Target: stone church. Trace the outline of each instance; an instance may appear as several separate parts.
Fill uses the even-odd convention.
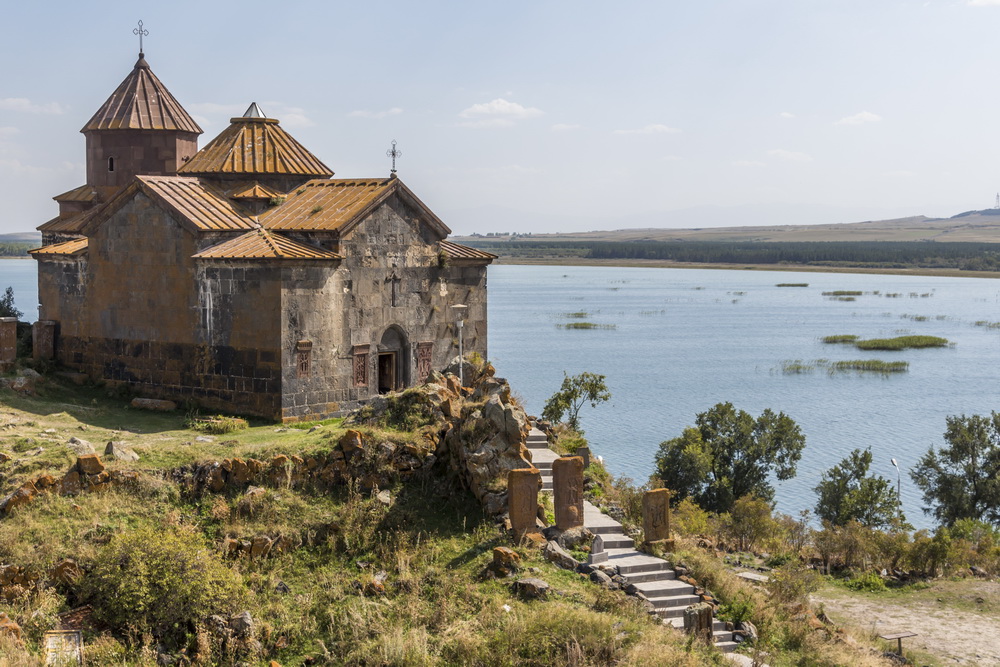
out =
[[[197,142],[202,130],[153,73],[141,52],[134,68],[82,129],[86,139],[86,184],[57,196],[59,216],[40,226],[44,246],[31,252],[38,263],[40,321],[54,331],[53,355],[62,364],[114,385],[126,384],[139,395],[196,402],[204,408],[290,421],[322,418],[357,405],[377,395],[414,385],[458,355],[460,335],[466,353],[487,354],[487,267],[496,256],[447,241],[450,230],[393,172],[389,177],[336,179],[332,170],[254,104],[200,151]]]

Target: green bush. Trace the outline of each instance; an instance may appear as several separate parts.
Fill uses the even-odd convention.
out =
[[[845,585],[852,590],[876,593],[883,592],[887,590],[885,582],[880,575],[873,571],[868,571],[847,581]]]
[[[737,623],[748,621],[753,617],[755,610],[755,606],[753,601],[746,593],[740,592],[730,602],[721,604],[718,613],[718,618],[721,620]]]
[[[119,631],[129,628],[140,633],[148,632],[171,643],[183,639],[192,624],[212,614],[229,614],[237,611],[246,594],[241,575],[227,567],[199,536],[184,530],[145,526],[115,535],[98,554],[92,567],[82,581],[82,596],[94,607],[96,619]]]

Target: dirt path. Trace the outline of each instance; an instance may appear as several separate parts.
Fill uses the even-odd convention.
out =
[[[924,599],[924,594],[910,600],[905,596],[885,599],[847,595],[839,591],[825,590],[811,597],[815,605],[822,604],[827,615],[838,624],[852,626],[878,635],[906,631],[916,632],[919,636],[903,639],[904,650],[915,649],[934,656],[941,664],[988,665],[1000,665],[1000,633],[996,632],[998,621],[997,614],[957,609],[939,598]],[[989,596],[995,589],[983,592]],[[997,584],[982,584],[993,587]]]

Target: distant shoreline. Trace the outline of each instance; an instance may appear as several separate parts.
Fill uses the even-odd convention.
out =
[[[847,273],[866,274],[980,278],[1000,279],[1000,272],[986,271],[964,271],[956,269],[907,268],[833,267],[800,265],[742,264],[674,262],[667,260],[596,259],[578,258],[540,258],[506,257],[501,256],[493,263],[499,265],[592,266],[668,268],[796,272],[803,273]]]

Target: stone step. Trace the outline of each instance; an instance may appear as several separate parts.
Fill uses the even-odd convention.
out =
[[[681,595],[670,595],[658,597],[647,597],[657,611],[672,612],[679,612],[676,614],[670,613],[669,616],[678,615],[682,615],[685,608],[700,601],[698,596],[691,594],[685,594]]]
[[[544,474],[544,471],[548,471],[551,473],[553,462],[547,461],[534,460],[533,463],[534,467]]]
[[[684,582],[675,579],[673,580],[659,580],[648,582],[639,582],[635,584],[636,588],[642,592],[648,599],[663,597],[668,597],[684,595],[694,596],[694,587]]]
[[[631,538],[623,534],[612,534],[601,535],[605,549],[629,549],[634,548],[634,540]]]
[[[632,573],[623,575],[629,582],[635,584],[654,581],[667,580],[672,580],[676,579],[676,573],[672,570],[662,570],[660,571],[655,571],[639,573]]]
[[[653,572],[673,571],[669,563],[661,559],[630,549],[606,549],[608,556],[608,564],[617,566],[620,574],[625,575]]]
[[[715,644],[716,648],[725,653],[730,653],[736,650],[739,644],[734,641],[729,640],[721,641],[716,640]]]

